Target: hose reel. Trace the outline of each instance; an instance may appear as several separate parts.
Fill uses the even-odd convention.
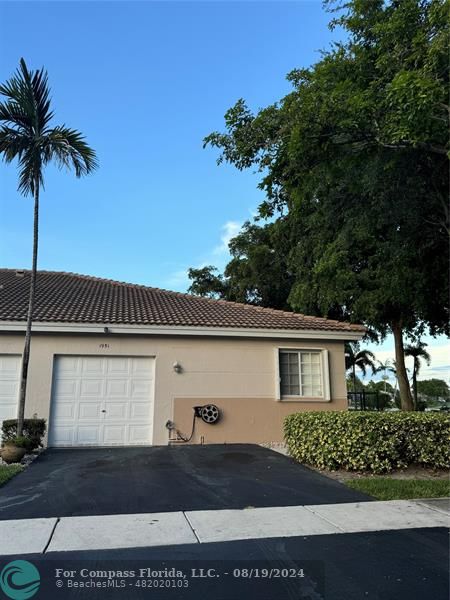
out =
[[[208,404],[206,405],[193,407],[194,409],[195,416],[201,418],[205,423],[210,424],[215,424],[219,421],[220,417],[220,410],[216,405],[212,404]]]

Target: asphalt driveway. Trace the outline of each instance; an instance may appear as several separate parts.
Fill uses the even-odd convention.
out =
[[[227,445],[87,449],[47,450],[25,471],[0,488],[0,519],[15,519],[115,514],[127,514],[193,510],[342,503],[372,500],[368,497],[300,465],[291,459],[256,445],[235,444]]]

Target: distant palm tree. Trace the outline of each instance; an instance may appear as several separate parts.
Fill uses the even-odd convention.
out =
[[[415,409],[416,411],[418,407],[417,380],[417,376],[420,370],[421,366],[421,360],[422,358],[429,367],[431,361],[431,357],[429,353],[425,350],[427,344],[419,341],[416,345],[409,345],[405,346],[405,356],[409,356],[413,357],[413,373],[412,378],[413,396]]]
[[[49,124],[54,115],[50,108],[50,92],[47,73],[44,69],[29,71],[24,60],[21,58],[19,68],[13,76],[0,86],[0,93],[5,99],[0,105],[0,153],[7,164],[18,159],[19,175],[18,191],[25,195],[33,195],[34,202],[33,254],[26,330],[21,372],[18,412],[17,435],[22,435],[23,427],[34,302],[36,286],[37,258],[38,253],[39,193],[44,184],[43,170],[46,165],[54,161],[60,167],[73,168],[77,177],[88,174],[98,166],[95,153],[86,143],[81,133],[62,125],[50,128]]]
[[[358,367],[365,377],[367,370],[369,366],[374,374],[376,371],[375,360],[375,356],[370,350],[359,350],[359,344],[346,343],[345,348],[345,359],[346,371],[352,370],[353,387],[353,391],[356,391],[356,368]]]
[[[384,382],[384,391],[386,394],[386,383],[388,379],[388,373],[396,374],[395,364],[390,359],[386,359],[384,363],[381,361],[377,361],[378,365],[375,370],[375,373],[383,373],[382,378]]]

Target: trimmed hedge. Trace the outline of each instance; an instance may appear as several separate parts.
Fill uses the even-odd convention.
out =
[[[26,447],[28,453],[42,445],[42,440],[46,431],[46,423],[45,419],[39,419],[24,419],[23,436],[27,440]],[[2,424],[2,442],[4,443],[17,437],[17,419],[10,419],[8,420],[4,420]]]
[[[312,411],[289,415],[284,422],[285,439],[291,456],[300,462],[329,470],[343,469],[354,471],[370,471],[374,473],[383,473],[412,464],[416,464],[434,468],[450,468],[450,416],[446,414],[432,413],[402,412],[388,413],[382,412]]]

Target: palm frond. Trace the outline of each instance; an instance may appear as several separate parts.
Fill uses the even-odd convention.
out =
[[[32,134],[32,121],[29,115],[18,102],[8,100],[0,104],[0,121],[16,128],[16,129],[25,133]]]
[[[422,355],[422,357],[425,361],[428,367],[431,363],[431,355],[426,351],[424,351]]]
[[[48,82],[48,73],[43,68],[27,74],[31,79],[32,97],[34,101],[34,105],[37,124],[40,132],[43,132],[50,121],[53,117],[54,113],[50,109],[51,100],[50,95],[50,90]],[[25,62],[22,58],[21,61],[21,67],[24,73],[27,69]]]
[[[29,136],[7,126],[2,126],[0,129],[0,153],[6,163],[12,162],[16,158],[20,159],[20,158],[30,144],[30,140]]]
[[[32,145],[29,145],[22,154],[19,160],[19,180],[18,191],[25,195],[34,194],[37,185],[38,186],[44,187],[41,159],[39,149]]]
[[[414,363],[414,370],[416,377],[419,372],[421,368],[421,359],[423,359],[428,367],[431,363],[431,357],[425,348],[426,348],[427,344],[419,341],[416,345],[411,344],[406,346],[404,350],[405,356],[409,356],[413,357]]]
[[[376,361],[378,364],[375,369],[375,373],[379,373],[381,372],[385,373],[389,372],[395,375],[396,375],[396,372],[395,365],[391,364],[391,362],[388,358],[384,363],[381,361]]]
[[[406,356],[410,356],[424,359],[427,363],[431,362],[431,357],[429,353],[425,349],[428,344],[420,342],[415,345],[406,345],[404,351]]]
[[[355,364],[362,372],[365,377],[367,371],[367,367],[370,367],[372,373],[376,373],[375,357],[374,353],[368,350],[360,350],[355,356]]]
[[[0,120],[16,126],[24,128],[29,132],[39,136],[43,132],[53,116],[50,106],[50,92],[47,73],[44,69],[29,71],[23,58],[20,62],[20,67],[12,77],[0,86],[0,95],[4,95],[7,100],[0,105]]]
[[[88,174],[98,166],[95,152],[89,147],[81,133],[64,125],[49,129],[49,123],[53,116],[50,106],[50,92],[47,73],[44,69],[29,71],[25,62],[22,58],[19,67],[13,76],[0,86],[0,95],[6,98],[0,104],[0,153],[7,163],[17,158],[19,167],[19,191],[24,194],[34,193],[37,187],[43,186],[43,166],[54,160],[59,166],[74,170],[77,177]]]
[[[353,366],[355,357],[355,348],[357,348],[357,344],[355,343],[346,342],[345,345],[345,365],[346,371],[350,370]]]
[[[347,371],[357,366],[365,376],[367,372],[367,367],[371,367],[370,368],[374,374],[377,368],[375,364],[376,361],[374,353],[369,350],[359,349],[359,344],[349,344],[351,343],[345,345],[345,365]]]
[[[88,146],[83,135],[76,130],[68,128],[64,126],[57,126],[51,130],[46,134],[43,146],[43,159],[44,165],[52,160],[56,160],[60,167],[73,168],[77,177],[88,174],[97,168],[98,164],[95,152]]]
[[[375,357],[374,353],[369,350],[360,350],[357,354],[358,357],[366,360],[370,360],[375,361]]]

